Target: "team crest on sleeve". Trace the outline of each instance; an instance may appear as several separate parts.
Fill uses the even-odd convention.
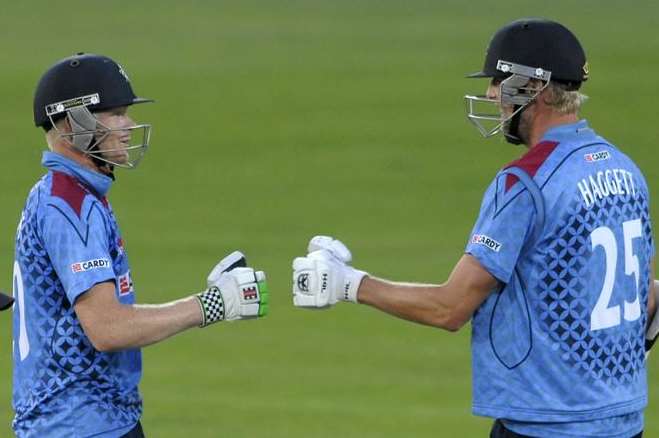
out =
[[[73,263],[71,266],[72,273],[78,273],[98,269],[106,269],[111,267],[111,264],[109,260],[105,258],[100,259],[94,259],[86,261]]]
[[[495,252],[499,252],[502,245],[497,241],[483,234],[474,234],[471,239],[471,244],[477,244],[482,245],[486,247]]]
[[[118,288],[120,296],[128,295],[134,291],[133,284],[130,274],[130,271],[127,271],[126,273],[118,277]]]
[[[584,158],[586,162],[595,162],[600,161],[607,160],[610,158],[610,154],[608,151],[604,150],[605,151],[601,151],[593,153],[589,153],[584,155]]]

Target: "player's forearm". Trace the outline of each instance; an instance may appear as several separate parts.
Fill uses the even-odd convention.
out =
[[[362,281],[358,294],[358,302],[367,304],[380,310],[403,319],[452,331],[458,330],[467,321],[456,306],[448,300],[442,299],[442,286],[436,285],[401,283],[396,283],[370,277],[365,277]]]
[[[197,327],[201,324],[201,313],[198,301],[195,297],[191,296],[183,299],[158,305],[140,304],[129,306],[125,306],[119,317],[114,321],[108,321],[108,326],[112,327],[103,339],[106,344],[102,346],[105,351],[113,351],[143,347],[163,340],[190,328]]]
[[[76,301],[75,310],[85,333],[97,350],[102,351],[114,351],[142,347],[160,341],[186,329],[200,325],[202,316],[200,307],[196,298],[192,296],[180,300],[158,305],[130,305],[120,304],[115,297],[114,283],[99,283]]]
[[[497,280],[486,271],[475,258],[469,255],[464,255],[456,265],[447,282],[441,285],[427,285],[396,283],[370,278],[366,278],[362,281],[358,294],[358,300],[391,314],[401,318],[454,331],[458,330],[469,321],[473,313],[499,284]]]

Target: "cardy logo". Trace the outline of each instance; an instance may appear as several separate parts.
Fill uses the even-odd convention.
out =
[[[586,162],[595,162],[609,159],[610,155],[608,151],[601,151],[599,152],[586,154],[585,153],[584,158]]]
[[[485,246],[495,252],[499,252],[501,248],[502,244],[495,240],[485,235],[480,234],[476,234],[472,236],[471,243],[478,244]]]
[[[105,259],[95,259],[81,262],[73,263],[71,266],[72,272],[75,273],[83,272],[96,269],[105,269],[110,267],[111,265],[109,260],[104,258]]]

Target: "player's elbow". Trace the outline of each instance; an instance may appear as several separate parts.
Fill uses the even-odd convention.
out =
[[[452,332],[457,332],[468,322],[469,318],[464,315],[456,309],[445,309],[447,308],[435,311],[430,322],[431,325]]]
[[[96,313],[91,318],[89,314],[81,314],[79,317],[80,324],[86,337],[95,349],[100,352],[113,352],[121,350],[125,348],[122,342],[121,334],[126,332],[125,322],[128,320],[124,314],[117,314],[110,311],[104,313]]]
[[[106,330],[98,326],[90,327],[84,329],[85,334],[96,351],[103,352],[114,352],[122,349],[117,340],[111,333],[109,329]]]
[[[452,316],[453,317],[446,318],[443,324],[442,328],[448,331],[453,332],[457,332],[466,324],[468,320],[460,317]]]
[[[88,337],[95,350],[102,352],[111,352],[115,350],[111,341],[107,339],[105,339],[98,337]]]

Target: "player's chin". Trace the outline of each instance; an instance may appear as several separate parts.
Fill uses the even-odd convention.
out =
[[[124,164],[128,163],[129,159],[129,153],[125,150],[118,150],[116,151],[108,152],[104,153],[104,158],[114,163],[120,164]]]

